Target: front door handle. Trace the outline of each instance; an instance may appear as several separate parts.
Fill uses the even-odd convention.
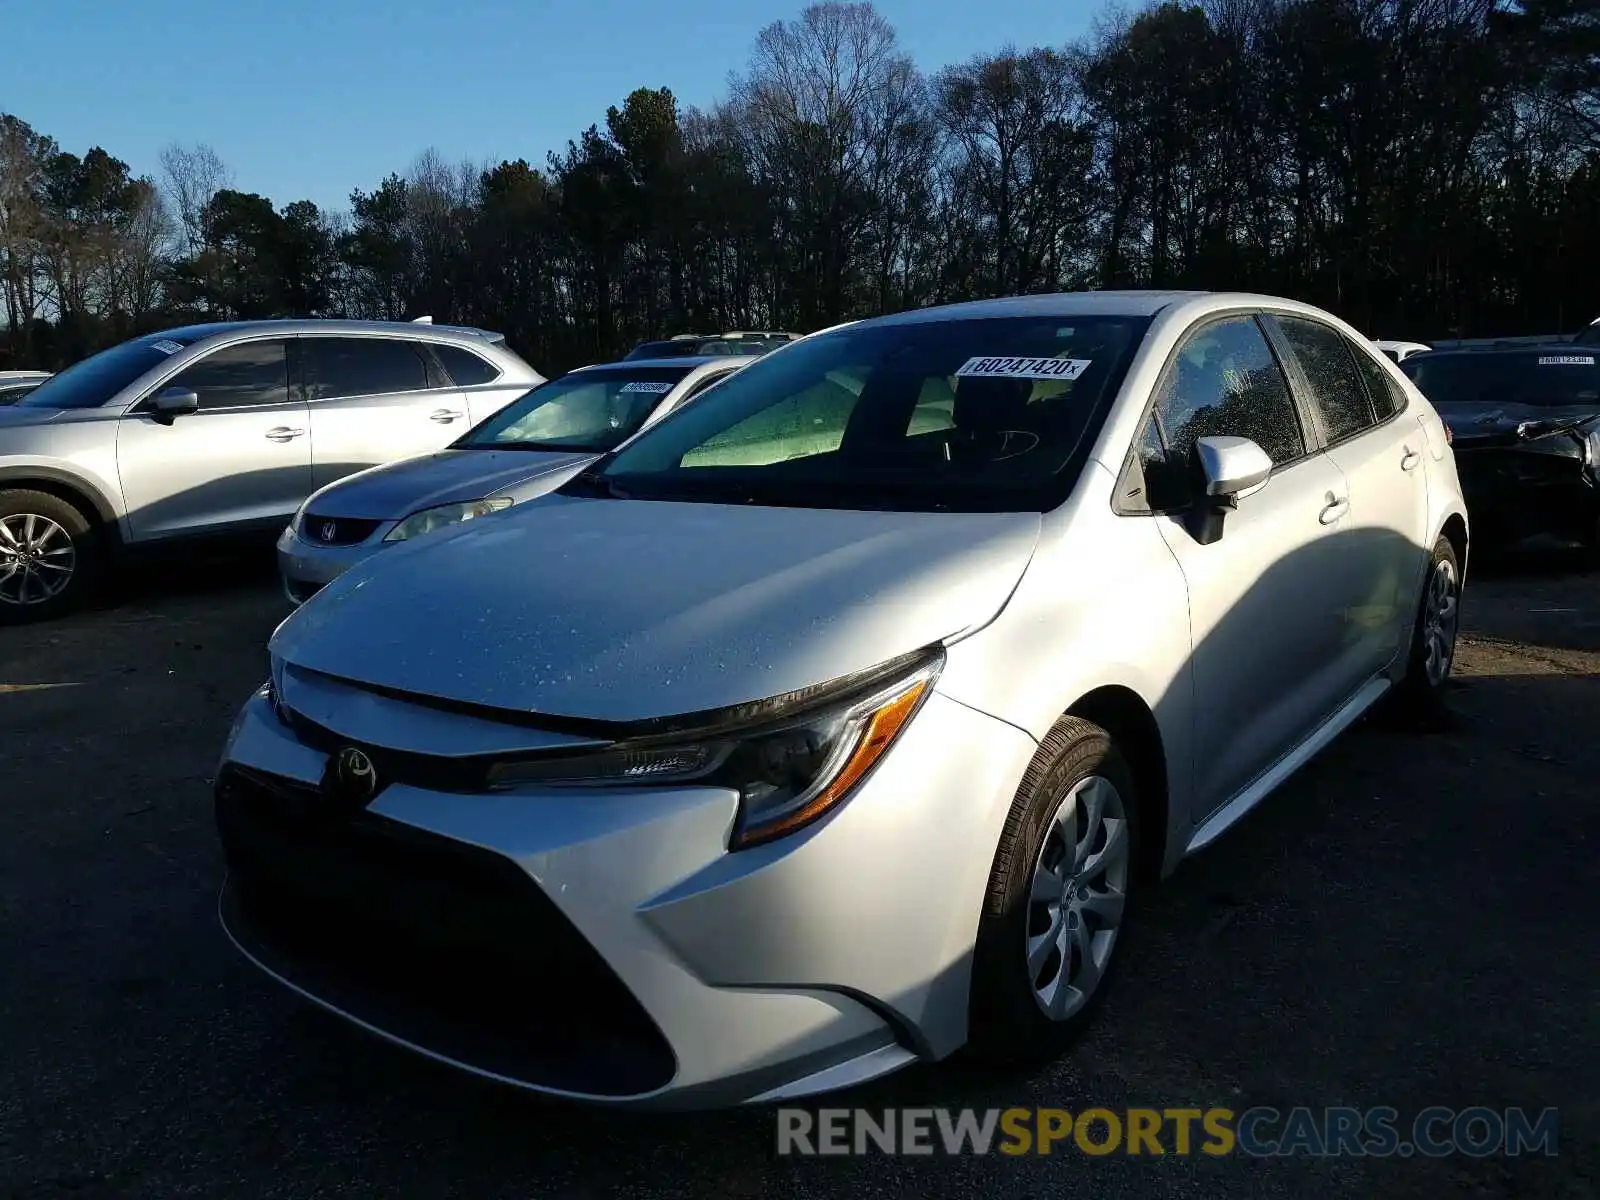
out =
[[[449,423],[463,416],[462,412],[443,409],[432,412],[430,419],[438,423]]]
[[[285,443],[303,435],[305,430],[298,428],[292,428],[279,426],[267,431],[265,435],[269,440],[281,443]]]
[[[1423,461],[1420,453],[1412,450],[1407,444],[1404,448],[1404,455],[1401,461],[1401,470],[1408,472],[1413,470]]]
[[[1339,497],[1330,491],[1326,497],[1326,503],[1319,516],[1320,524],[1329,525],[1339,520],[1347,511],[1349,507],[1348,497]]]

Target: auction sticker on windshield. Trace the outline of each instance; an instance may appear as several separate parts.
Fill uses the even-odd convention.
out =
[[[1572,365],[1593,366],[1597,364],[1594,356],[1574,355],[1541,356],[1538,361],[1538,365]]]
[[[626,384],[618,390],[622,393],[639,393],[662,394],[670,391],[674,385],[670,383],[635,381]]]
[[[955,373],[958,378],[1054,379],[1077,380],[1092,364],[1092,360],[1009,357],[972,357]]]
[[[171,340],[159,340],[151,343],[151,348],[157,350],[163,354],[170,355],[179,351],[184,348],[182,344]]]

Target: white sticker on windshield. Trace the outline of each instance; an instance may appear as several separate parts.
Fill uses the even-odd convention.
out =
[[[1573,365],[1594,366],[1596,362],[1595,356],[1577,355],[1555,355],[1539,357],[1538,365]]]
[[[670,391],[674,385],[670,383],[635,381],[626,384],[619,389],[619,393],[637,393],[664,394]]]
[[[166,355],[170,355],[179,351],[184,348],[182,344],[171,340],[159,340],[150,344],[152,348]]]
[[[1092,360],[1008,357],[972,357],[955,374],[959,378],[1061,379],[1070,381],[1079,378],[1092,364]]]

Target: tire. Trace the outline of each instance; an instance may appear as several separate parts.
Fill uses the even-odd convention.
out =
[[[1454,662],[1459,623],[1461,595],[1461,577],[1457,555],[1449,540],[1441,536],[1435,545],[1419,598],[1405,675],[1390,694],[1390,712],[1405,721],[1432,727],[1444,721],[1447,715],[1445,697]],[[1448,604],[1441,609],[1444,591],[1448,593]]]
[[[1132,773],[1106,730],[1075,717],[1062,717],[1047,734],[1017,789],[996,853],[974,953],[971,989],[969,1050],[980,1059],[1002,1064],[1056,1058],[1087,1026],[1113,980],[1139,884],[1140,805]],[[1034,900],[1035,872],[1046,873],[1063,852],[1067,903]],[[1099,813],[1100,818],[1087,847],[1089,863],[1101,857],[1103,870],[1072,875],[1070,853]],[[1086,942],[1097,971],[1091,979],[1084,978],[1082,950]],[[1059,973],[1064,945],[1069,955],[1065,977]],[[1087,903],[1077,884],[1088,884]],[[1046,880],[1045,893],[1057,885]]]
[[[95,528],[78,508],[55,495],[27,489],[0,490],[0,625],[17,624],[54,618],[73,610],[90,595],[99,577],[102,560],[101,546]]]

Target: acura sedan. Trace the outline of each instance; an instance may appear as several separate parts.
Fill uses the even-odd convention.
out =
[[[534,388],[442,449],[347,476],[309,496],[279,537],[277,546],[280,575],[287,597],[298,605],[355,563],[398,543],[493,513],[549,492],[603,453],[756,358],[722,355],[590,365]]]
[[[238,714],[216,781],[216,815],[230,873],[219,904],[225,929],[246,957],[301,995],[396,1043],[482,1075],[555,1095],[619,1104],[689,1107],[786,1100],[856,1083],[964,1048],[1003,1061],[1061,1054],[1110,988],[1142,893],[1222,834],[1380,700],[1410,714],[1435,709],[1452,667],[1469,525],[1445,431],[1429,403],[1367,339],[1331,315],[1289,300],[1238,294],[1107,292],[1006,299],[904,313],[820,333],[759,361],[600,459],[548,497],[403,545],[353,568],[294,613],[272,636],[270,679]]]

